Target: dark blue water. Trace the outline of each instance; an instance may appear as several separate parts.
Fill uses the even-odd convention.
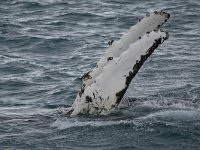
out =
[[[157,150],[172,149],[176,150],[199,149],[200,145],[200,33],[200,5],[199,0],[172,0],[168,1],[160,0],[151,1],[147,0],[138,1],[134,0],[101,0],[97,1],[89,0],[5,0],[0,2],[0,149],[100,149],[132,149],[140,149]],[[171,15],[170,20],[164,25],[164,29],[170,33],[170,38],[161,46],[155,52],[148,60],[134,79],[121,106],[109,115],[97,117],[93,116],[80,116],[72,118],[62,113],[63,109],[71,106],[80,87],[81,83],[80,77],[89,70],[93,68],[108,46],[107,41],[111,39],[117,39],[148,12],[159,9],[167,10]]]

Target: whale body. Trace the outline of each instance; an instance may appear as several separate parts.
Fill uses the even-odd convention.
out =
[[[169,37],[168,33],[160,30],[160,28],[170,17],[169,13],[162,11],[155,11],[155,12],[148,14],[141,20],[135,25],[130,28],[128,32],[121,37],[119,41],[110,42],[110,46],[103,57],[99,61],[94,69],[83,75],[82,80],[82,84],[81,89],[78,93],[76,98],[71,108],[71,116],[79,114],[93,114],[98,115],[107,113],[118,105],[122,99],[131,81],[137,73],[145,61],[154,51],[157,47],[165,41]]]

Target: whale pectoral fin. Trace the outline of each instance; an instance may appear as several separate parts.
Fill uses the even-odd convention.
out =
[[[92,114],[90,113],[100,114],[107,111],[110,111],[113,107],[118,105],[123,97],[132,80],[138,72],[141,67],[147,59],[154,51],[154,50],[168,38],[168,33],[163,32],[159,31],[153,31],[149,33],[144,35],[141,39],[130,45],[128,49],[119,56],[118,58],[112,59],[113,63],[109,63],[108,65],[104,67],[101,74],[96,78],[96,82],[87,87],[84,92],[80,98],[81,103],[77,104],[75,108],[75,112],[83,113],[88,112],[86,113]]]
[[[83,83],[81,93],[78,94],[72,106],[73,110],[72,115],[76,115],[80,113],[85,114],[101,114],[109,111],[118,105],[121,101],[124,95],[132,80],[138,72],[141,67],[147,59],[154,51],[158,46],[168,39],[169,35],[167,32],[163,32],[158,29],[158,24],[160,28],[160,26],[171,16],[167,13],[162,11],[158,11],[148,15],[143,19],[139,23],[141,24],[131,27],[130,31],[123,36],[118,42],[110,46],[109,51],[106,51],[106,53],[93,70],[83,75]]]

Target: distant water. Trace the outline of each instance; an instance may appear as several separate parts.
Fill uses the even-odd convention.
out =
[[[109,149],[118,150],[123,149],[159,150],[172,149],[176,150],[199,149],[200,145],[200,43],[200,5],[199,0],[156,0],[152,1],[146,0],[139,1],[133,0],[65,0],[5,0],[0,2],[0,149],[70,149],[86,150],[91,149]],[[80,77],[93,67],[108,47],[107,42],[111,39],[117,39],[148,12],[159,9],[167,10],[171,15],[170,20],[164,25],[164,29],[170,33],[170,37],[164,44],[160,46],[144,65],[132,83],[121,106],[109,115],[97,117],[93,116],[80,116],[72,118],[61,113],[63,108],[69,107],[73,102],[81,83]]]

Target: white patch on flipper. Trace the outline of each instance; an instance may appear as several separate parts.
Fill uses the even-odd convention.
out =
[[[101,74],[103,67],[107,65],[108,63],[107,59],[110,57],[119,57],[121,53],[128,49],[129,45],[135,42],[145,35],[145,34],[154,30],[157,30],[162,24],[168,20],[170,15],[167,13],[163,11],[155,11],[155,12],[145,16],[144,18],[135,25],[131,27],[129,31],[121,37],[119,41],[114,41],[107,51],[106,50],[105,54],[100,60],[97,64],[97,67],[95,68],[87,74],[90,77],[88,78],[83,79],[83,84],[85,89],[86,88],[94,82],[97,76]]]
[[[166,39],[168,38],[168,34],[164,32],[158,31],[153,31],[147,34],[146,34],[139,40],[129,46],[126,51],[122,52],[120,56],[116,57],[111,60],[107,60],[108,64],[102,69],[102,73],[98,76],[96,78],[93,84],[84,89],[80,96],[78,96],[73,105],[73,111],[71,115],[76,115],[80,113],[100,114],[110,111],[114,106],[118,105],[125,92],[128,87],[130,82],[144,62],[153,52],[157,47],[160,44]]]

